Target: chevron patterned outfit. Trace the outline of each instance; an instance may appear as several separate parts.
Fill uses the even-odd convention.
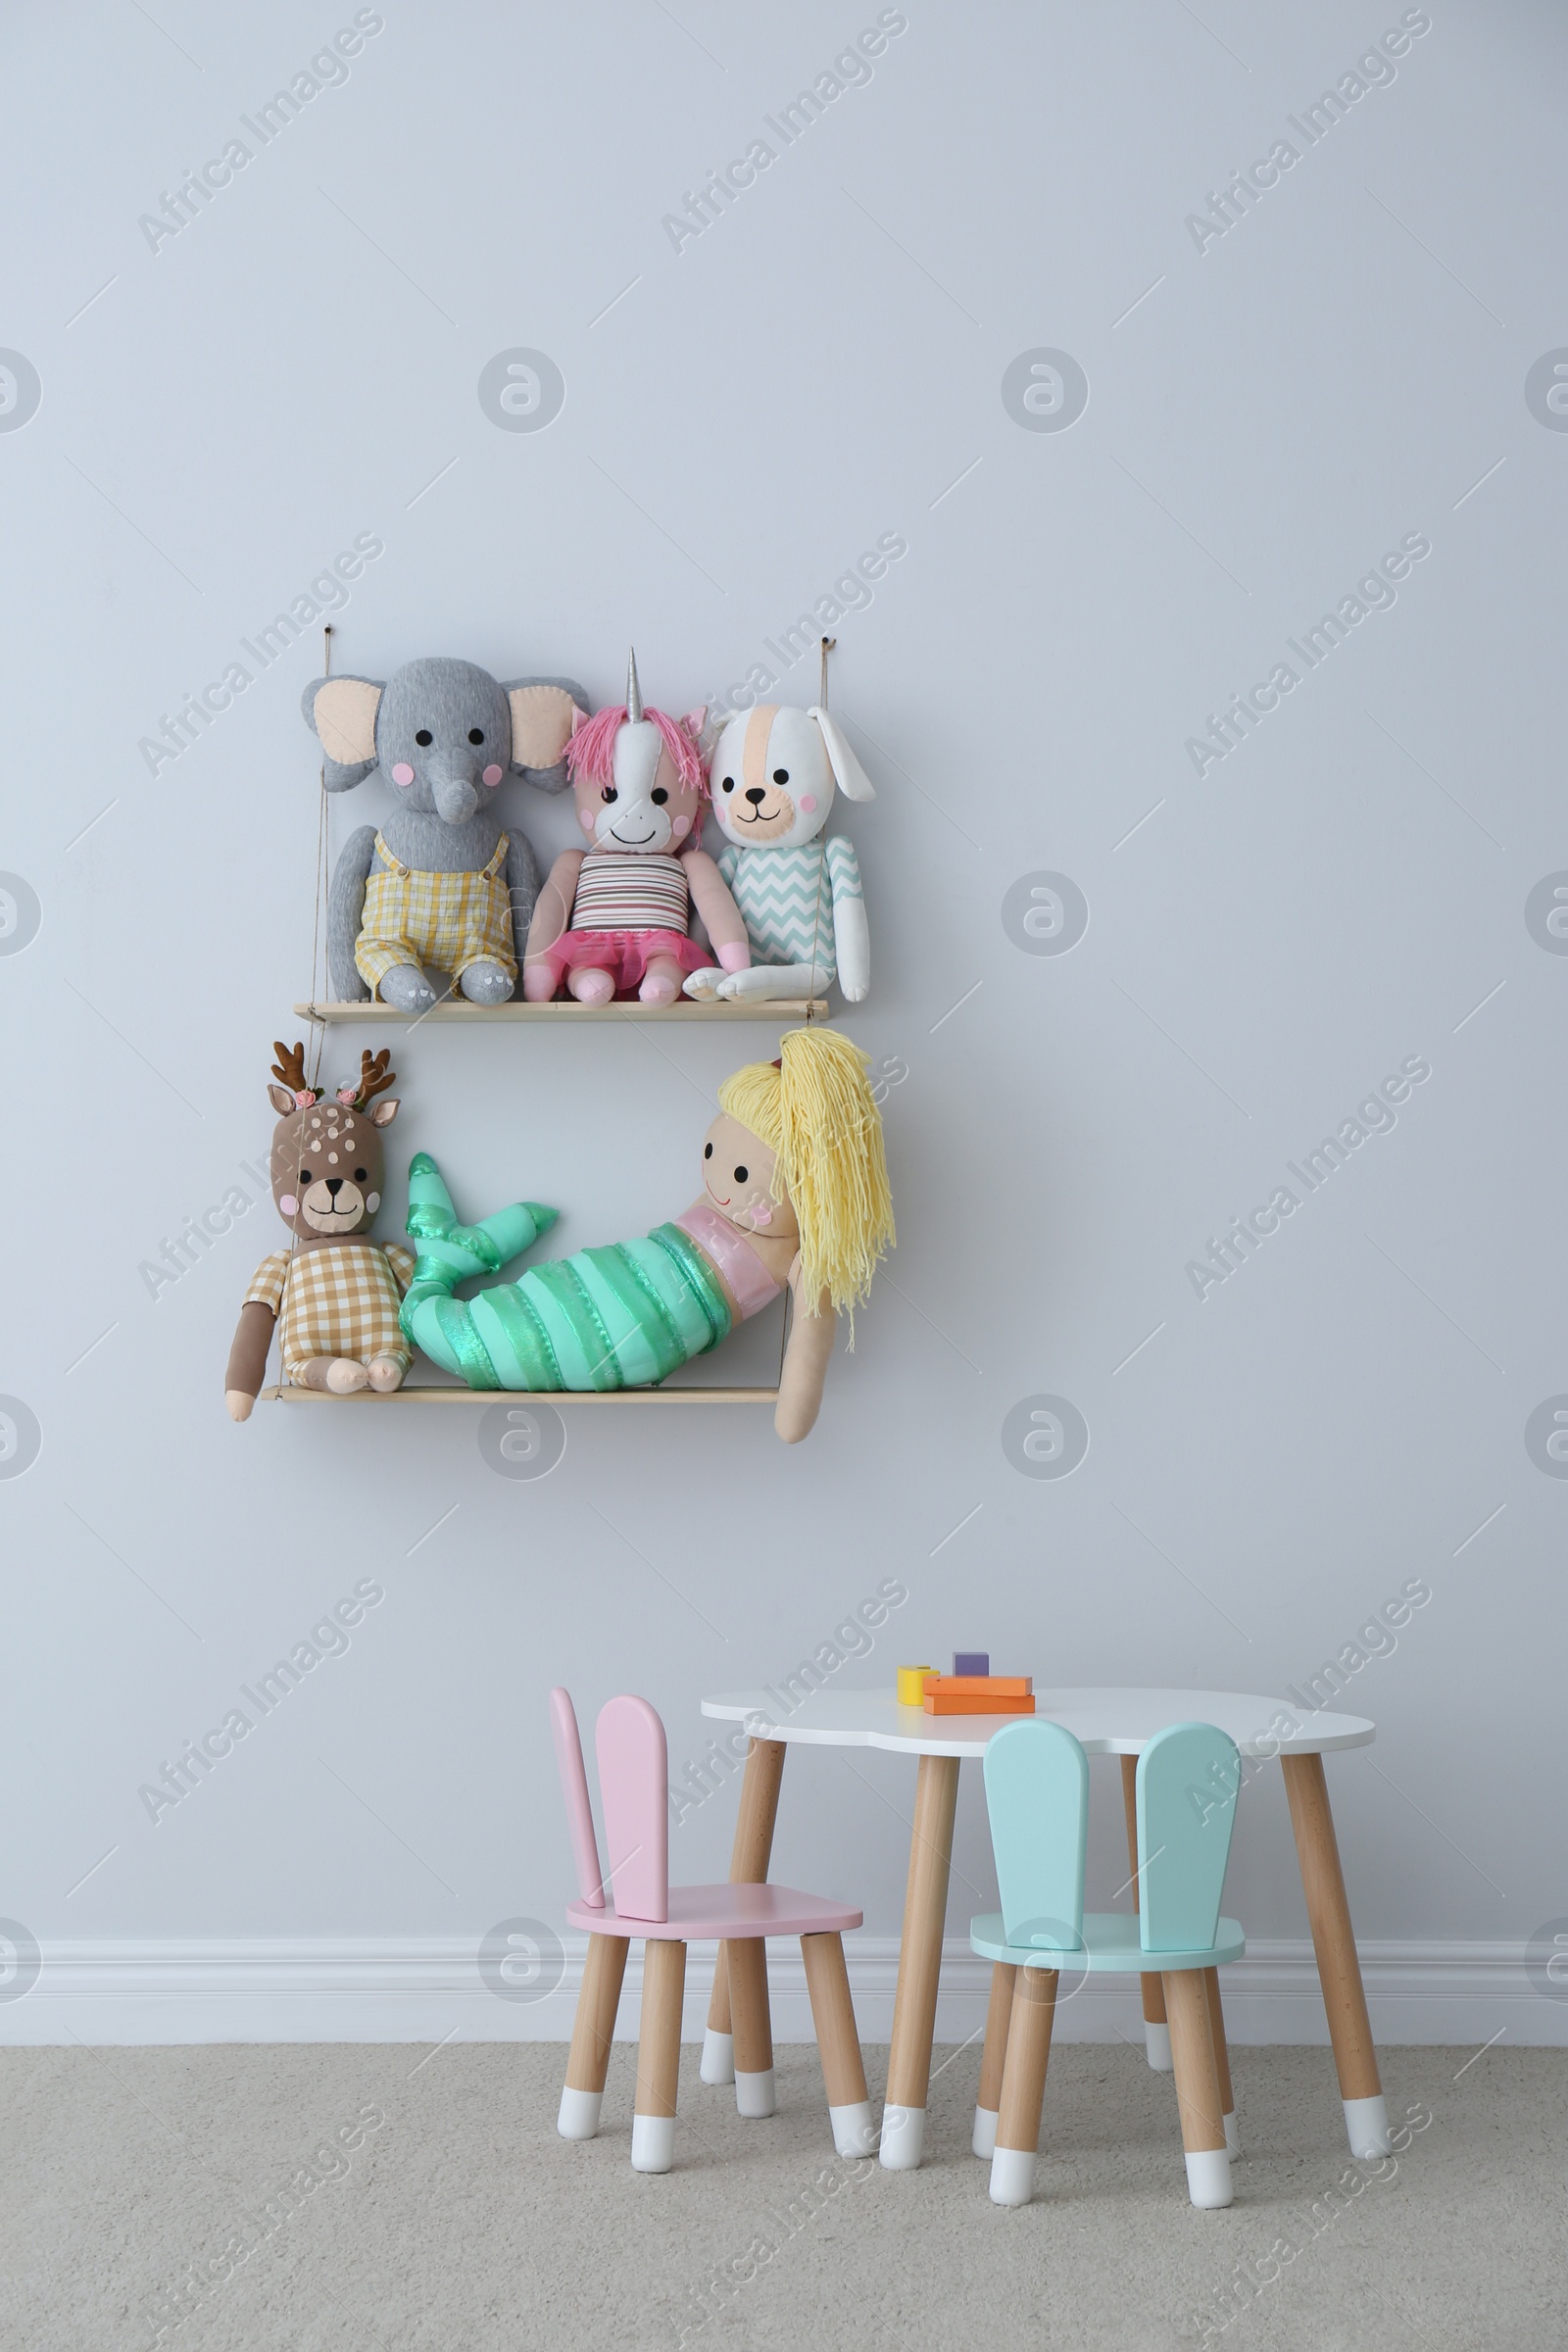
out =
[[[833,904],[863,897],[854,844],[837,836],[780,850],[744,850],[731,842],[719,854],[715,860],[745,921],[755,963],[761,965],[818,964],[829,981],[836,975]]]

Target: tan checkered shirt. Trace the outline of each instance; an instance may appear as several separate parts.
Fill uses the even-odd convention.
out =
[[[397,1361],[406,1373],[413,1353],[398,1322],[399,1304],[413,1277],[415,1258],[405,1248],[358,1239],[295,1252],[280,1250],[269,1255],[258,1268],[244,1303],[265,1303],[277,1318],[284,1374],[291,1382],[311,1359],[323,1356],[368,1362],[379,1356]]]

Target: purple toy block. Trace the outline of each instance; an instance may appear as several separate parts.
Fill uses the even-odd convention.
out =
[[[974,1651],[954,1651],[952,1672],[955,1676],[975,1677],[985,1677],[990,1675],[990,1657],[988,1652]]]

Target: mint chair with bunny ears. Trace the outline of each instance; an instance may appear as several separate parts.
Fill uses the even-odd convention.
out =
[[[687,1942],[716,1938],[727,1944],[734,2029],[736,2104],[742,2116],[770,2116],[775,2103],[764,1944],[767,1936],[800,1937],[838,2154],[866,2155],[876,2140],[840,1937],[862,1923],[861,1911],[768,1883],[669,1886],[667,1754],[663,1725],[649,1701],[627,1693],[611,1699],[597,1717],[596,1743],[609,1870],[602,1873],[577,1722],[569,1694],[559,1687],[551,1692],[552,1722],[580,1891],[565,1913],[570,1927],[588,1933],[589,1943],[558,2123],[563,2137],[585,2140],[597,2134],[620,1988],[631,1939],[644,1942],[642,2013],[631,2147],[632,2168],[650,2174],[671,2170]]]
[[[1083,1907],[1089,1767],[1083,1745],[1061,1726],[1040,1717],[1021,1719],[999,1732],[987,1747],[983,1774],[1003,1911],[970,1921],[970,1941],[975,1954],[1015,1969],[990,2186],[992,2200],[1007,2206],[1030,2202],[1058,1975],[1160,1973],[1164,1984],[1190,2196],[1196,2207],[1227,2207],[1234,2195],[1205,1972],[1241,1957],[1246,1943],[1240,1924],[1218,1913],[1241,1774],[1236,1743],[1212,1725],[1170,1725],[1147,1743],[1137,1763],[1136,1809],[1140,1907],[1135,1913],[1086,1914]]]

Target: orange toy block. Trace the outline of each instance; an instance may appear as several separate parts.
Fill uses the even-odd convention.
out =
[[[964,1695],[1020,1698],[1033,1695],[1033,1677],[970,1676],[946,1676],[929,1673],[923,1685],[923,1692],[941,1695]]]
[[[1036,1713],[1036,1703],[1033,1695],[1014,1696],[952,1694],[928,1690],[923,1701],[924,1711],[931,1715],[1015,1715]]]

